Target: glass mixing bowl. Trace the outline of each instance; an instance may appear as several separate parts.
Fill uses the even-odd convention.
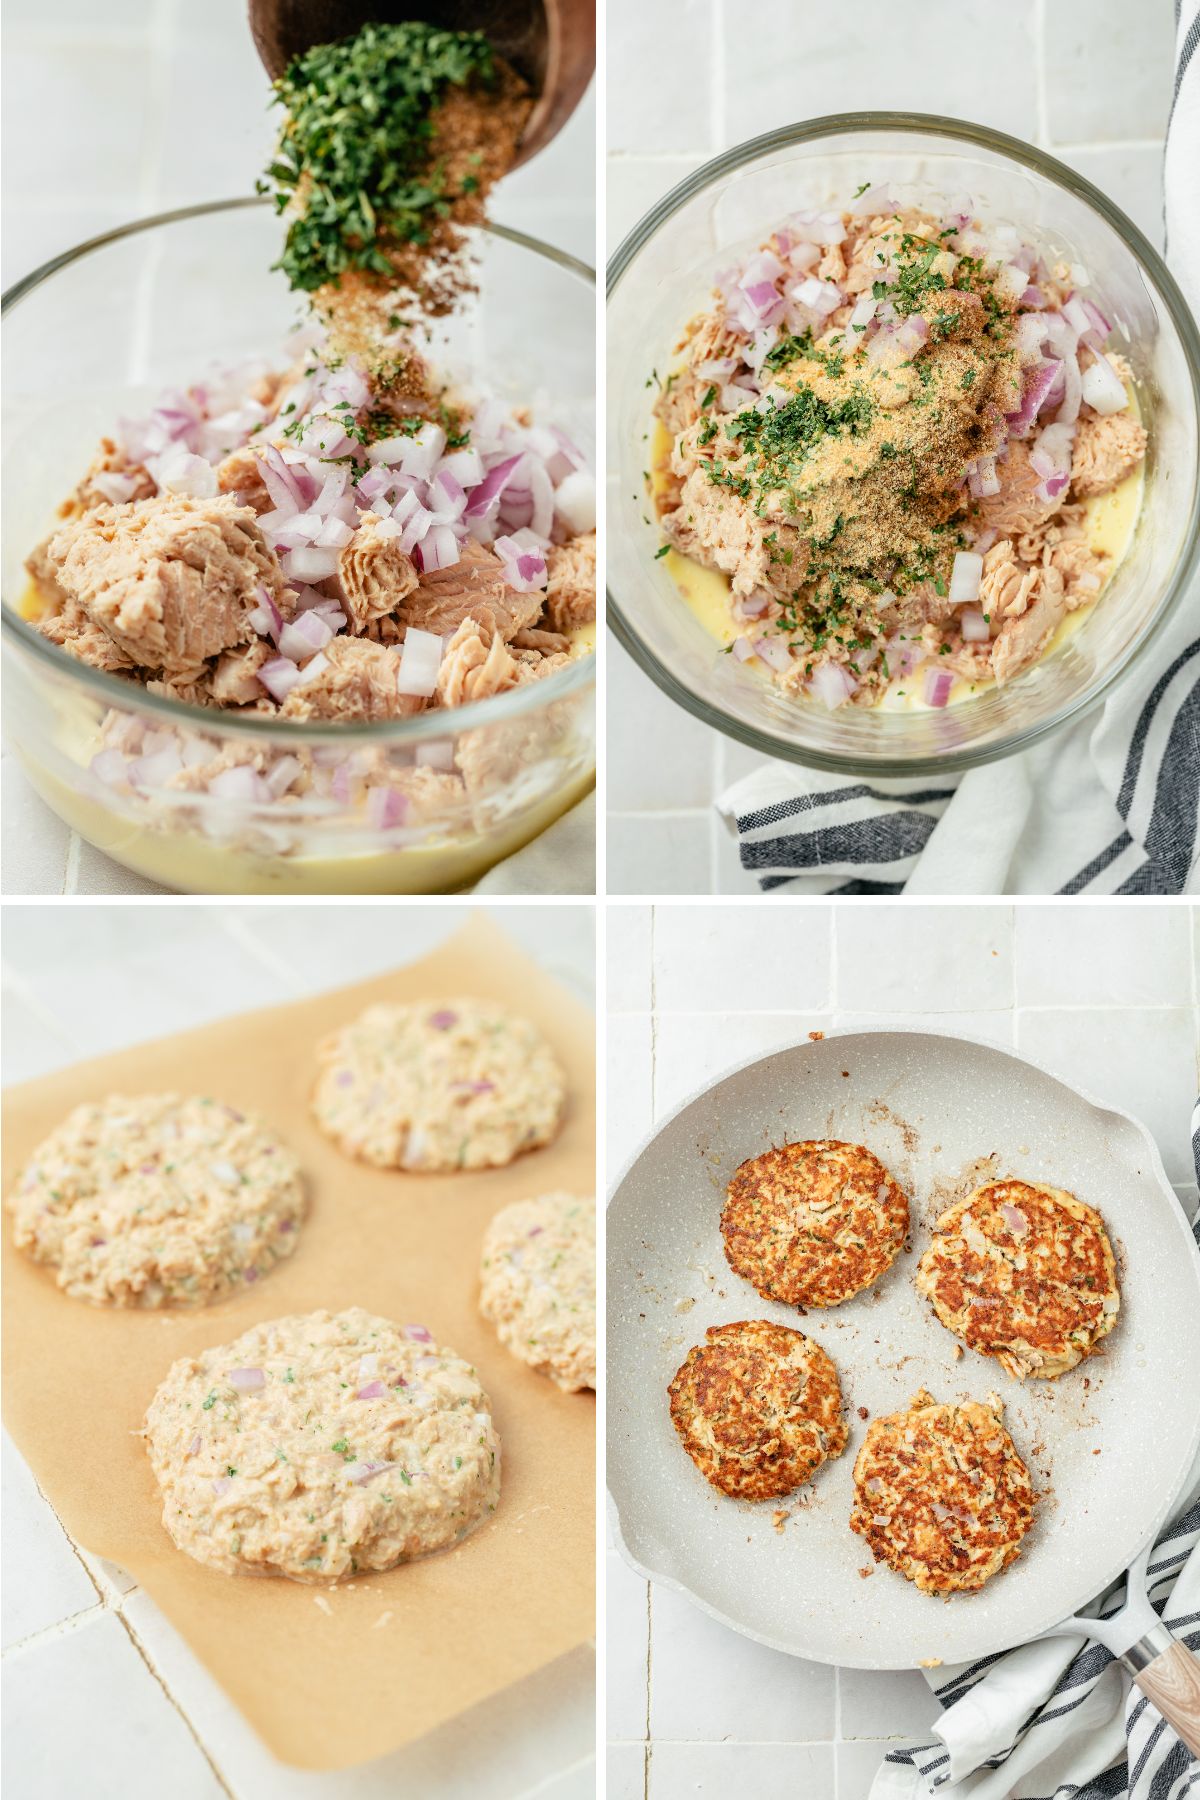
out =
[[[25,556],[53,527],[56,512],[119,417],[150,408],[163,387],[196,383],[215,365],[285,360],[284,340],[300,321],[297,299],[270,266],[279,251],[280,225],[267,201],[241,200],[196,207],[140,221],[55,258],[5,294],[4,542],[2,572],[6,734],[36,789],[68,825],[130,869],[184,893],[443,893],[468,884],[536,835],[584,794],[595,779],[594,653],[551,676],[468,706],[380,724],[312,725],[183,706],[75,661],[33,631],[21,616]],[[455,316],[439,322],[428,351],[437,366],[469,389],[477,386],[569,432],[591,458],[594,450],[595,347],[593,274],[582,263],[519,233],[495,226],[477,234],[478,291]],[[102,730],[152,762],[155,750],[173,742],[185,761],[262,751],[262,767],[303,747],[320,763],[347,765],[337,792],[280,803],[155,785],[113,785],[92,769]],[[424,764],[434,771],[470,767],[470,781],[388,823],[371,821],[363,774]]]
[[[1028,145],[981,127],[930,116],[866,113],[821,118],[759,137],[713,160],[670,192],[620,245],[608,270],[608,618],[622,644],[670,697],[705,722],[767,755],[844,774],[907,775],[972,766],[1022,750],[1094,706],[1150,650],[1195,573],[1200,547],[1200,338],[1186,304],[1161,258],[1121,211],[1079,175]],[[1100,599],[1058,650],[1013,682],[941,710],[837,708],[795,698],[722,652],[688,608],[655,553],[662,539],[648,515],[644,479],[655,372],[667,374],[684,323],[709,306],[716,273],[751,252],[790,212],[844,204],[864,182],[970,198],[983,224],[1012,222],[1033,245],[1087,267],[1092,293],[1118,325],[1112,342],[1130,361],[1149,441],[1143,499],[1133,541]]]

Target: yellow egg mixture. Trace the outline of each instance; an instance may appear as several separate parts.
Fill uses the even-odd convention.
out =
[[[739,634],[732,613],[732,578],[670,548],[661,560],[688,608],[706,633],[723,647],[731,645]],[[1112,558],[1107,584],[1133,538],[1142,498],[1145,466],[1144,461],[1112,490],[1085,501],[1084,526],[1090,549]],[[651,494],[657,496],[667,485],[666,469],[672,441],[665,427],[656,418],[651,431]],[[876,703],[880,709],[928,708],[921,692],[912,690],[911,678],[894,680]],[[1043,658],[1054,654],[1080,626],[1096,601],[1066,616],[1043,652]],[[955,679],[948,704],[970,699],[993,684]],[[758,657],[750,657],[741,665],[770,679],[770,672]],[[1140,419],[1136,395],[1130,390],[1131,411]]]

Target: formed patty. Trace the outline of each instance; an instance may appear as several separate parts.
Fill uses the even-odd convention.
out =
[[[260,1278],[294,1250],[307,1205],[297,1158],[261,1120],[216,1100],[167,1094],[112,1097],[79,1105],[39,1147],[22,1172],[7,1203],[15,1218],[14,1241],[37,1261],[56,1268],[58,1284],[67,1294],[101,1304],[144,1307],[207,1304]]]
[[[402,1326],[355,1308],[287,1317],[253,1327],[236,1340],[174,1363],[149,1404],[143,1434],[163,1499],[163,1523],[178,1547],[197,1560],[227,1573],[282,1575],[302,1582],[323,1582],[365,1571],[379,1571],[456,1543],[495,1509],[499,1496],[500,1448],[487,1397],[473,1368],[452,1352],[436,1346],[424,1326]]]
[[[811,1479],[826,1461],[841,1455],[847,1440],[837,1369],[822,1348],[799,1331],[757,1319],[710,1327],[704,1343],[693,1347],[669,1385],[671,1418],[689,1456],[711,1485],[735,1499],[759,1500],[786,1494]]]
[[[1114,1256],[1103,1222],[1097,1213],[1065,1191],[1040,1184],[1004,1180],[987,1184],[948,1210],[937,1222],[934,1239],[917,1266],[916,1283],[944,1325],[973,1349],[995,1357],[1015,1377],[1055,1378],[1080,1363],[1115,1325],[1120,1305]]]
[[[836,1305],[877,1281],[899,1253],[908,1232],[909,1214],[907,1196],[877,1158],[865,1147],[829,1139],[786,1144],[742,1163],[730,1181],[720,1223],[729,1265],[766,1297],[801,1306],[826,1307]]]
[[[509,1204],[493,1218],[485,1235],[482,1254],[480,1310],[496,1327],[501,1341],[513,1354],[569,1392],[596,1386],[596,1211],[594,1199],[554,1193]]]
[[[470,999],[415,1005],[376,1004],[321,1045],[313,1109],[318,1125],[349,1155],[381,1167],[433,1171],[505,1165],[523,1151],[548,1143],[559,1129],[565,1101],[565,1077],[556,1055],[533,1025],[495,1005]]]
[[[915,1396],[908,1410],[872,1420],[854,1467],[855,1498],[850,1528],[865,1538],[876,1561],[885,1563],[926,1593],[941,1594],[978,1589],[1019,1555],[1020,1543],[1032,1523],[1036,1499],[1028,1470],[1002,1423],[1003,1405],[995,1395],[987,1405],[972,1401],[958,1405],[936,1402],[924,1389]]]

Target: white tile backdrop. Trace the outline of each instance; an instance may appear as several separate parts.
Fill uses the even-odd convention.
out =
[[[1195,1207],[1189,1117],[1200,1083],[1200,911],[1181,903],[961,906],[798,903],[755,912],[752,922],[738,906],[609,904],[607,929],[608,1010],[607,1093],[609,1186],[656,1118],[738,1061],[818,1031],[883,1023],[933,1026],[1016,1048],[1087,1091],[1140,1117],[1153,1133],[1183,1204]],[[683,1800],[692,1794],[751,1795],[760,1800],[865,1800],[890,1737],[921,1733],[937,1710],[921,1674],[836,1669],[795,1659],[742,1639],[669,1590],[648,1584],[627,1567],[609,1537],[607,1590],[607,1722],[610,1800]]]
[[[875,0],[831,7],[797,0],[607,0],[607,229],[609,253],[660,196],[721,149],[799,118],[867,108],[941,113],[987,124],[1046,147],[1109,193],[1159,247],[1162,242],[1161,160],[1172,82],[1172,0],[1088,0],[1082,6],[1054,0],[924,0],[916,7]],[[608,666],[609,762],[608,891],[622,894],[753,893],[758,885],[739,865],[736,847],[711,809],[714,797],[764,759],[693,720],[660,693],[609,635]],[[670,76],[662,79],[669,33]],[[620,726],[636,718],[636,736]]]
[[[271,149],[275,126],[268,108],[269,86],[250,37],[244,0],[6,0],[3,130],[3,284],[5,288],[49,257],[117,224],[175,206],[250,193]],[[595,262],[595,92],[590,92],[551,147],[506,180],[491,206],[495,219],[561,246],[591,265]],[[12,758],[3,758],[4,891],[19,894],[141,894],[167,891],[124,869],[68,831],[30,789]]]
[[[89,1555],[69,1539],[7,1435],[2,1448],[4,1640],[3,1663],[7,1786],[24,1800],[303,1800],[491,1800],[590,1800],[594,1793],[595,1658],[583,1649],[388,1759],[343,1773],[310,1775],[284,1767],[264,1748],[148,1596],[115,1567]],[[0,987],[4,1007],[3,1080],[7,1085],[149,1037],[179,1031],[225,1014],[294,999],[412,961],[455,930],[464,914],[451,906],[388,906],[382,922],[361,906],[50,906],[6,905]],[[489,909],[522,946],[589,1004],[594,996],[594,915],[591,907],[506,906]]]

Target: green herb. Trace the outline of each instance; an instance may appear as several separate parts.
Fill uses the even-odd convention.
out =
[[[700,406],[702,410],[708,408],[716,397],[718,391],[716,385],[711,385],[700,402]]]
[[[854,192],[853,198],[858,200],[867,190],[871,184],[869,180],[863,182]]]
[[[433,114],[447,87],[495,80],[492,50],[483,34],[440,30],[414,20],[398,24],[366,24],[355,36],[316,46],[294,60],[274,86],[274,99],[288,114],[275,155],[257,189],[273,198],[277,213],[296,206],[278,265],[293,288],[311,292],[353,268],[391,274],[382,243],[426,243],[432,222],[445,215],[455,195],[447,189],[443,170],[429,166]],[[468,193],[479,184],[468,176],[461,189]]]
[[[216,1401],[216,1395],[215,1390],[210,1392],[202,1404],[202,1410],[211,1410]]]
[[[655,553],[655,560],[660,559],[669,553],[670,545],[664,543]]]

